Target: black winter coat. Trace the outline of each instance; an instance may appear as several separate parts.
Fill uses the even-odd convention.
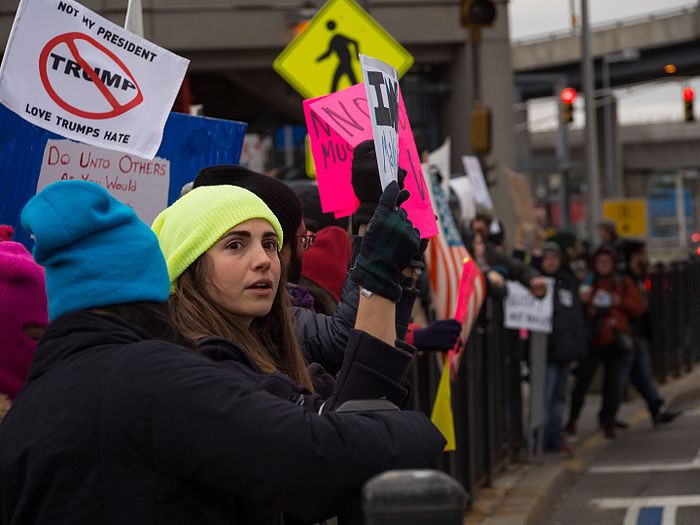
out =
[[[554,279],[552,332],[548,339],[548,361],[559,363],[566,363],[583,358],[587,351],[589,338],[583,306],[578,293],[578,283],[573,275],[564,270],[560,270],[554,275],[547,275]]]
[[[392,411],[351,414],[330,412],[321,414],[264,390],[256,379],[237,366],[223,366],[192,350],[151,338],[143,329],[116,316],[77,311],[52,322],[37,349],[28,380],[0,428],[0,522],[4,525],[47,524],[53,525],[110,524],[207,524],[280,523],[281,511],[304,523],[333,515],[371,476],[388,469],[432,466],[445,441],[422,413]],[[278,511],[255,517],[238,511],[257,506]],[[352,339],[358,346],[371,345],[372,341],[360,335]]]

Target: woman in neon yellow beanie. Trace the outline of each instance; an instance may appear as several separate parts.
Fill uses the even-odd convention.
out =
[[[291,329],[284,286],[280,286],[281,268],[278,253],[284,241],[282,229],[278,220],[263,201],[253,193],[241,187],[224,185],[197,188],[182,197],[157,217],[152,226],[165,257],[171,284],[171,310],[176,323],[186,335],[196,341],[215,336],[233,341],[252,358],[257,368],[266,373],[281,371],[298,383],[308,388],[312,387],[301,352]]]
[[[264,202],[253,193],[241,187],[222,185],[196,188],[182,197],[157,217],[152,226],[165,257],[171,283],[170,309],[176,324],[187,336],[198,342],[200,350],[220,358],[227,352],[212,351],[213,346],[233,346],[236,358],[261,374],[282,373],[292,380],[297,393],[319,391],[322,400],[331,394],[334,383],[318,364],[308,368],[293,332],[278,254],[284,240],[279,222]],[[407,218],[405,211],[397,207],[397,200],[406,198],[407,192],[400,192],[395,184],[386,193],[374,219],[373,226],[365,237],[352,276],[362,290],[355,328],[376,337],[371,343],[387,343],[390,361],[404,351],[395,349],[396,338],[394,326],[388,321],[395,318],[395,303],[400,297],[401,272],[415,253],[419,242],[419,234]],[[403,368],[396,383],[397,395],[388,398],[400,404],[407,390]],[[359,339],[350,336],[347,348],[353,348]],[[373,360],[381,360],[381,351],[374,350]]]
[[[182,197],[157,217],[152,226],[165,257],[171,283],[170,308],[176,324],[188,337],[198,342],[200,350],[220,357],[226,353],[211,351],[213,346],[229,345],[240,360],[256,372],[267,374],[281,372],[308,392],[316,390],[325,398],[334,384],[317,364],[310,368],[312,379],[293,332],[278,254],[284,240],[279,222],[262,200],[249,191],[240,187],[226,185],[196,188]],[[386,343],[390,350],[389,361],[396,356],[396,334],[391,320],[395,319],[395,302],[399,299],[401,274],[415,253],[419,242],[419,234],[407,218],[405,211],[397,207],[397,200],[406,198],[407,192],[400,192],[396,184],[386,192],[363,242],[352,276],[362,290],[354,333],[368,333],[377,338],[371,343]],[[397,381],[397,396],[389,397],[399,403],[403,401],[406,386],[404,376]],[[358,339],[351,336],[346,349],[353,348]],[[373,360],[381,359],[381,351],[374,350]]]

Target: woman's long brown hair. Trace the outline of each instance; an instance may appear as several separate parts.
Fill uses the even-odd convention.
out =
[[[279,371],[287,375],[297,383],[313,391],[313,386],[306,368],[306,364],[293,331],[289,312],[285,279],[281,277],[271,310],[267,315],[255,319],[251,324],[249,330],[242,329],[236,316],[228,312],[215,303],[206,292],[205,279],[209,267],[206,254],[202,254],[179,278],[177,291],[171,296],[169,304],[172,317],[176,325],[184,335],[194,340],[213,336],[222,337],[229,340],[244,350],[265,373]]]

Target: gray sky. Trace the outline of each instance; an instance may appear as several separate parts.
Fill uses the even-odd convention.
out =
[[[618,98],[618,117],[622,124],[633,124],[682,119],[683,109],[681,94],[683,82],[675,80],[633,86],[615,91]],[[540,36],[570,28],[570,0],[511,0],[509,7],[511,38],[516,40],[536,36]],[[697,3],[690,0],[588,0],[592,25],[613,21],[646,15],[693,5]],[[552,98],[531,101],[529,105],[530,130],[553,129],[557,124],[557,101]],[[576,99],[575,126],[581,126],[584,120],[583,109],[583,96]],[[690,80],[690,84],[695,90],[700,100],[700,77]],[[580,17],[580,0],[575,0],[576,14]]]
[[[511,38],[517,39],[566,29],[570,27],[570,0],[511,0],[509,4],[509,10]],[[589,11],[592,24],[602,23],[627,18],[639,16],[666,10],[698,4],[692,0],[589,0]],[[576,13],[580,16],[580,0],[575,0]]]

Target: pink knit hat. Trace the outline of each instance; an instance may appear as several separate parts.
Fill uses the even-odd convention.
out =
[[[37,343],[24,333],[24,327],[28,325],[46,326],[48,322],[48,310],[44,272],[43,268],[34,261],[31,255],[22,244],[10,241],[0,242],[0,392],[14,399],[24,383],[33,357],[33,353]]]
[[[342,228],[335,226],[329,226],[318,231],[310,249],[304,253],[302,268],[302,275],[326,290],[339,302],[342,288],[347,272],[352,253],[352,249],[348,233]]]
[[[0,224],[0,242],[6,241],[10,241],[11,240],[14,233],[14,229],[12,226],[8,225]]]

